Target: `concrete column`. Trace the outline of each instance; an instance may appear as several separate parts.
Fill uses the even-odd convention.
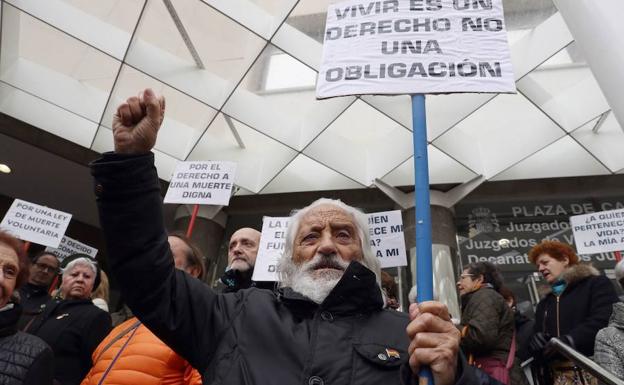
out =
[[[455,289],[455,279],[460,263],[457,252],[456,230],[453,213],[450,209],[440,206],[431,206],[432,232],[432,245],[434,280],[434,294],[436,298],[447,305],[453,317],[459,317],[459,309],[457,293]],[[413,285],[416,274],[415,224],[415,208],[410,208],[402,211],[405,238],[408,255],[408,267],[405,278],[404,291],[408,292]]]
[[[206,282],[212,285],[214,279],[218,279],[220,275],[215,270],[218,264],[217,257],[224,233],[227,220],[227,215],[222,211],[217,211],[215,207],[209,206],[201,206],[196,218],[193,231],[191,238],[204,254],[206,270]],[[173,229],[186,233],[189,225],[192,213],[192,206],[180,205],[176,210]]]
[[[624,70],[624,49],[624,24],[621,17],[624,13],[624,1],[620,0],[553,0],[559,10],[579,47],[583,53],[613,112],[620,125],[624,130]]]

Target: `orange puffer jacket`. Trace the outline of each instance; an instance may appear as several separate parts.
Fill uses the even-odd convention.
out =
[[[123,337],[117,339],[111,346],[104,350],[105,347],[121,333],[137,322],[137,318],[131,318],[113,329],[94,351],[92,357],[94,364],[80,385],[97,385],[116,355],[131,335],[132,337],[113,366],[102,384],[129,385],[201,385],[201,378],[199,373],[185,360],[177,354],[142,324],[140,324],[132,336],[132,331],[127,332]]]

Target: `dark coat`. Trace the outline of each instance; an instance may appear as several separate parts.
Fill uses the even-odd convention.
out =
[[[78,385],[92,366],[91,354],[94,350],[111,329],[111,319],[108,313],[100,309],[92,303],[90,299],[78,300],[67,300],[51,299],[47,304],[42,314],[36,317],[28,331],[44,340],[53,350],[55,357],[55,373],[54,378],[63,385]]]
[[[558,297],[551,293],[547,294],[539,303],[536,310],[535,332],[544,332],[554,337],[566,335],[571,336],[575,349],[588,357],[593,356],[595,336],[600,329],[607,326],[612,310],[612,306],[618,299],[615,289],[607,277],[599,275],[598,271],[589,265],[577,264],[565,270],[562,277],[568,284],[562,294]]]
[[[18,330],[23,330],[34,317],[42,312],[42,307],[51,299],[46,287],[26,283],[19,289],[20,301],[23,311],[19,321],[18,322]]]
[[[409,318],[406,314],[382,309],[383,301],[373,273],[357,262],[351,264],[341,280],[323,303],[318,305],[288,288],[275,292],[254,288],[241,290],[235,293],[216,293],[200,281],[175,268],[163,224],[160,189],[152,154],[141,156],[125,156],[110,153],[92,164],[101,222],[107,243],[112,270],[129,305],[135,313],[152,331],[201,372],[205,384],[345,384],[400,384],[400,369],[403,365],[408,381],[415,381],[406,365],[408,341],[405,330]],[[458,385],[479,383],[470,369],[462,370],[460,363]]]
[[[531,354],[529,350],[528,345],[533,333],[535,322],[531,319],[517,311],[514,314],[516,334],[517,357],[519,358],[520,362],[523,362],[531,357]]]
[[[462,303],[461,328],[468,326],[466,335],[462,338],[461,345],[466,354],[472,354],[476,357],[495,357],[506,363],[509,352],[515,327],[513,313],[500,294],[490,287],[483,287],[461,297]]]
[[[54,356],[49,346],[38,337],[18,331],[16,326],[23,308],[17,304],[13,304],[13,308],[0,311],[0,385],[51,385],[53,380]]]

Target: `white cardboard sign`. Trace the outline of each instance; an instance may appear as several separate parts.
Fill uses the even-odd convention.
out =
[[[15,199],[0,224],[0,228],[9,232],[20,239],[43,245],[54,247],[58,247],[65,232],[70,222],[72,215],[64,212],[18,199]]]
[[[253,273],[252,280],[257,281],[278,281],[277,268],[277,263],[283,252],[285,244],[285,239],[287,227],[290,219],[289,217],[270,217],[264,216],[259,248]]]
[[[227,206],[229,202],[233,186],[236,167],[236,163],[223,161],[196,161],[191,162],[179,162],[176,167],[163,203],[195,204],[218,205]]]
[[[371,241],[371,247],[375,256],[379,259],[382,268],[408,265],[407,261],[401,212],[397,210],[385,212],[367,214]],[[252,280],[257,281],[278,281],[277,263],[284,250],[286,233],[290,217],[264,217],[261,237]]]
[[[573,216],[569,217],[574,236],[576,248],[579,254],[593,254],[624,250],[624,209],[619,209]]]
[[[369,233],[371,240],[371,246],[374,253],[380,262],[382,268],[394,267],[407,265],[407,255],[406,251],[401,212],[398,209],[393,211],[381,212],[368,214]]]
[[[56,255],[61,262],[62,262],[64,258],[70,255],[78,253],[86,254],[96,259],[98,249],[92,247],[67,236],[64,236],[61,241],[57,248],[49,247],[46,248],[45,251],[50,252]]]
[[[330,5],[328,9],[322,62],[320,68],[316,93],[319,99],[339,96],[369,94],[429,94],[475,92],[490,93],[515,93],[515,85],[503,13],[502,0],[349,0]]]

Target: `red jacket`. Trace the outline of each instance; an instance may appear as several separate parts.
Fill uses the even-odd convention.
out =
[[[122,337],[117,339],[111,346],[104,350],[105,347],[121,333],[137,322],[138,318],[134,317],[117,326],[100,344],[93,353],[92,357],[94,364],[80,385],[97,385],[114,358],[126,341],[130,340],[110,370],[103,384],[128,385],[201,385],[201,376],[189,363],[177,354],[143,325],[139,325],[135,332],[129,331]]]

